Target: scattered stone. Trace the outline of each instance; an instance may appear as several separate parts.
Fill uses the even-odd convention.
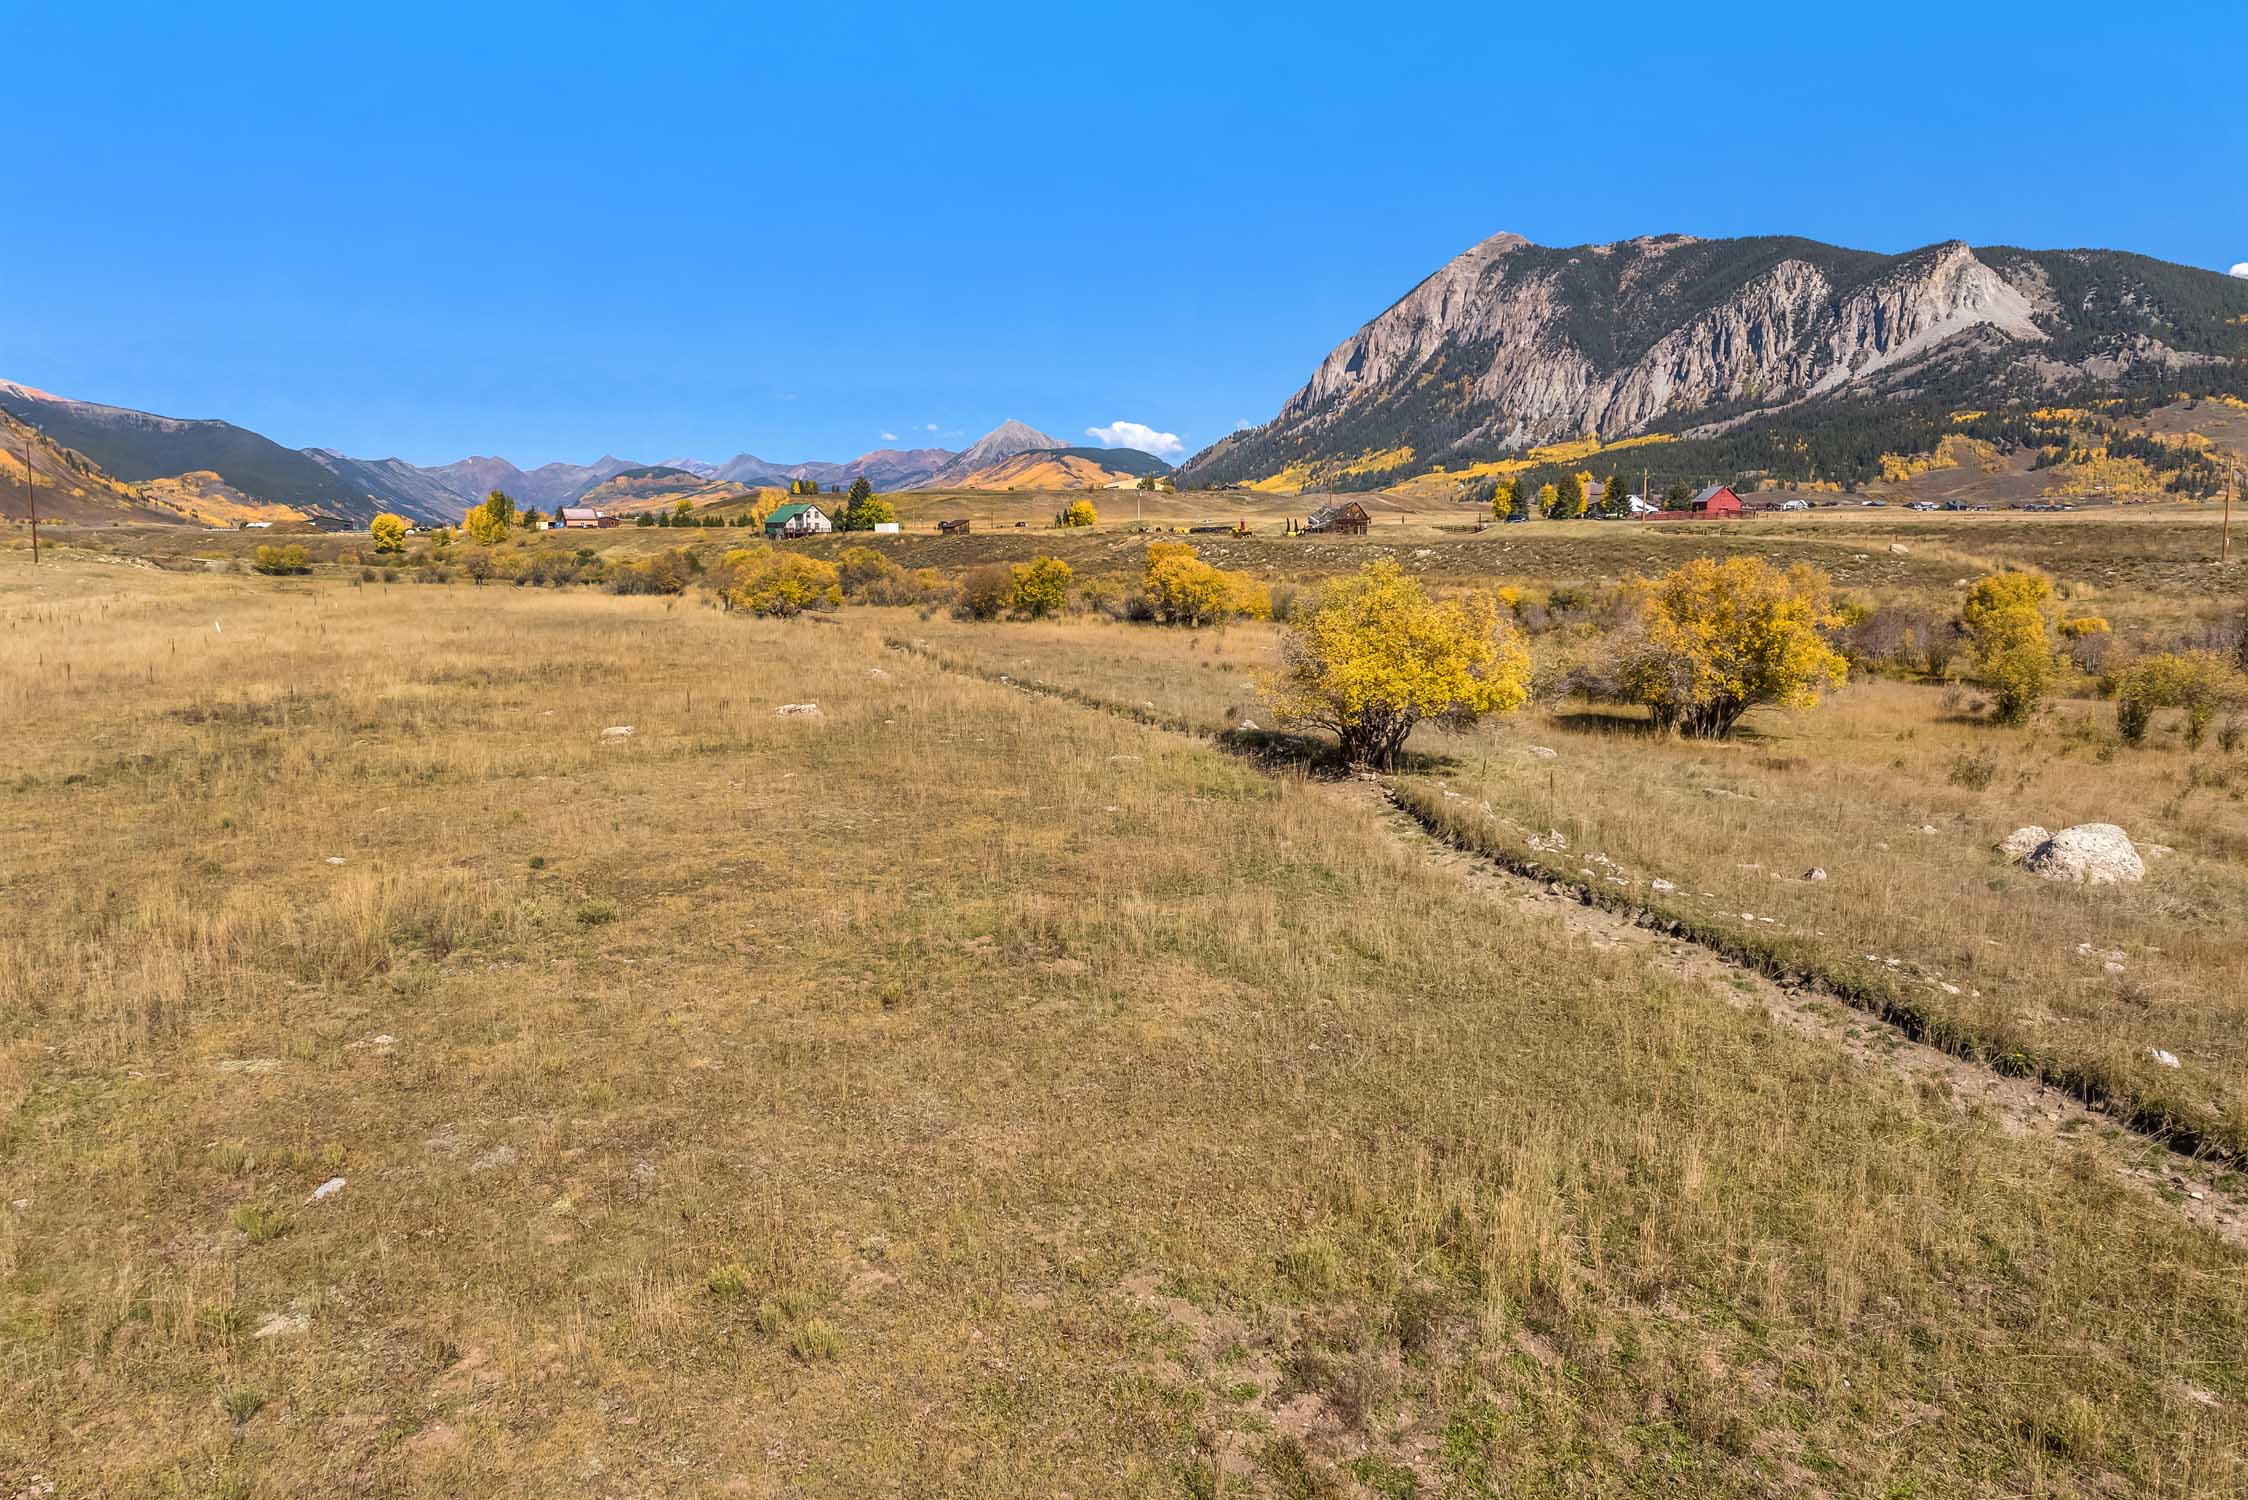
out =
[[[341,866],[347,863],[346,858],[339,856],[331,856],[326,859],[326,863],[332,866]]]
[[[316,1188],[307,1203],[317,1203],[332,1197],[341,1192],[346,1185],[347,1179],[340,1176],[325,1181]]]
[[[1906,545],[1901,543],[1890,543],[1887,549],[1891,555],[1908,555],[1911,549]]]
[[[2134,883],[2144,879],[2144,864],[2122,828],[2115,825],[2095,823],[2070,827],[2051,836],[2023,860],[2023,866],[2044,879],[2089,884]]]
[[[277,1072],[284,1065],[279,1058],[228,1058],[217,1060],[214,1065],[218,1071],[228,1073],[243,1073],[262,1075]]]
[[[1962,994],[1961,988],[1955,984],[1939,981],[1938,986],[1945,994],[1956,997]]]
[[[1550,747],[1538,745],[1528,746],[1528,752],[1531,756],[1542,759],[1552,759],[1557,758],[1558,752]]]
[[[775,716],[781,717],[824,718],[823,712],[815,702],[783,704],[775,710]]]
[[[1549,829],[1548,833],[1542,836],[1533,836],[1528,839],[1529,846],[1535,851],[1553,853],[1567,851],[1568,841],[1565,835],[1556,829]]]
[[[2173,1053],[2163,1049],[2155,1048],[2149,1048],[2150,1055],[2158,1064],[2167,1068],[2176,1069],[2182,1066],[2180,1059]]]
[[[601,730],[599,738],[605,742],[620,742],[635,735],[635,727],[630,725],[612,725]]]
[[[275,1315],[254,1331],[253,1338],[258,1340],[301,1335],[309,1330],[309,1317],[302,1313],[290,1312]]]
[[[1814,867],[1807,871],[1803,878],[1808,881],[1817,882],[1823,882],[1829,878],[1823,867]]]
[[[471,1163],[471,1172],[477,1172],[505,1167],[513,1164],[518,1158],[518,1153],[512,1146],[501,1145],[481,1154]]]
[[[1662,878],[1655,878],[1650,883],[1652,889],[1658,892],[1671,892],[1677,889],[1674,883]]]
[[[1930,824],[1924,824],[1919,827],[1919,833],[1925,836],[1931,836],[1937,834],[1938,831],[1936,827]]]
[[[10,1205],[11,1209],[17,1212],[23,1212],[28,1210],[34,1201],[28,1197],[11,1200]]]
[[[2046,828],[2038,825],[2028,825],[2015,829],[1995,846],[1997,851],[2010,861],[2019,862],[2025,860],[2053,836]]]
[[[2111,959],[2104,962],[2104,972],[2111,976],[2123,974],[2126,970],[2125,964]]]

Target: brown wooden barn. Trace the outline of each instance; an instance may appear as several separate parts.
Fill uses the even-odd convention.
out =
[[[1305,520],[1302,529],[1306,534],[1349,535],[1365,535],[1370,530],[1371,518],[1362,505],[1354,501],[1346,501],[1339,504],[1327,506],[1313,512]]]

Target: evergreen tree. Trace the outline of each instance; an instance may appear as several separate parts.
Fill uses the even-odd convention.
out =
[[[1565,472],[1553,486],[1554,498],[1549,514],[1558,519],[1577,519],[1585,513],[1586,497],[1582,481],[1575,472]]]

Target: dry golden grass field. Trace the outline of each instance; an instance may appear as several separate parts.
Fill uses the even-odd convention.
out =
[[[177,569],[209,540],[124,536],[0,570],[0,1495],[765,1496],[2224,1496],[2248,1491],[2248,1256],[2229,1169],[2176,1153],[2005,1071],[2082,1076],[2219,1138],[2248,1124],[2243,1028],[2248,769],[2172,740],[2102,759],[2097,704],[2070,701],[2021,732],[1982,726],[1932,685],[1867,680],[1806,716],[1761,713],[1738,743],[1688,747],[1559,699],[1452,741],[1425,731],[1391,793],[1453,839],[1678,913],[1697,935],[1908,998],[1965,1058],[1938,1057],[1841,1003],[1801,1025],[1757,1000],[1749,967],[1698,972],[1536,905],[1389,811],[1379,789],[1245,752],[1272,627],[1189,632],[1093,621],[978,625],[897,609],[764,621],[665,596]],[[2094,815],[2176,849],[2128,894],[2044,888],[1989,856],[1998,833]],[[1646,565],[1559,525],[1400,542],[1433,578],[1592,576]],[[1974,557],[2076,538],[1911,530],[1770,541],[1867,556],[1867,588],[1945,588]],[[2187,621],[2226,581],[2158,588],[2101,580],[2117,615]],[[1256,537],[1227,561],[1289,578],[1335,569]],[[1094,570],[1129,567],[1126,537],[1067,538]],[[2201,576],[2153,543],[2123,563],[2148,578]],[[604,546],[733,540],[638,530]]]

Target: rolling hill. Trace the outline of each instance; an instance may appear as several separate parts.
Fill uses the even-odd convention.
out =
[[[2116,251],[1975,249],[1956,241],[1892,256],[1779,237],[1703,241],[1675,234],[1556,249],[1502,233],[1461,254],[1335,348],[1273,419],[1208,447],[1182,467],[1183,482],[1377,488],[1421,475],[1458,473],[1549,445],[1664,435],[1682,440],[1653,457],[1658,472],[1717,473],[1754,469],[1794,479],[1855,483],[1877,475],[1882,452],[1927,452],[1953,412],[2101,397],[2248,390],[2248,282]]]
[[[971,477],[1021,453],[1042,450],[1050,451],[1064,449],[1067,445],[1019,421],[1008,419],[910,488],[946,489],[967,487]]]
[[[124,522],[175,524],[191,519],[179,511],[156,503],[138,487],[121,481],[79,453],[60,444],[6,412],[0,410],[0,516],[13,521],[27,520],[34,497],[41,521],[94,525]]]
[[[1155,456],[1131,449],[1058,448],[1029,450],[1009,455],[952,481],[947,488],[974,490],[1087,490],[1129,484],[1143,476],[1168,474],[1171,467]]]
[[[65,398],[13,382],[0,381],[0,409],[38,429],[63,447],[73,449],[120,480],[133,484],[205,471],[218,475],[228,487],[259,502],[365,521],[386,508],[431,521],[457,518],[458,513],[433,509],[421,494],[395,493],[374,484],[375,469],[361,465],[347,475],[308,452],[286,448],[254,432],[219,420],[174,418]]]
[[[569,502],[623,514],[674,508],[683,499],[698,511],[744,499],[756,493],[756,487],[732,481],[708,479],[689,470],[671,466],[646,466],[622,471]]]

